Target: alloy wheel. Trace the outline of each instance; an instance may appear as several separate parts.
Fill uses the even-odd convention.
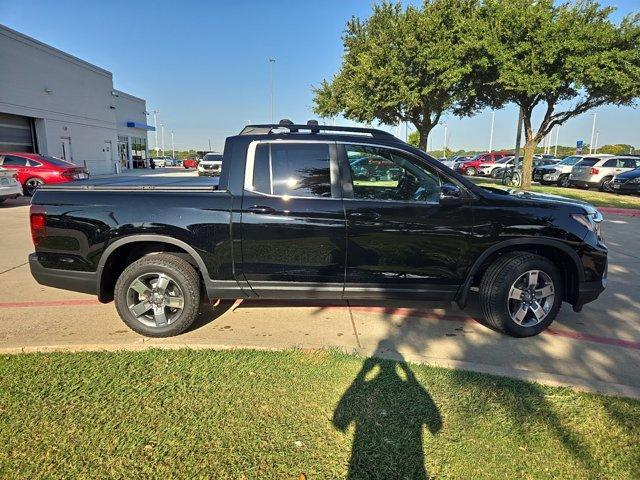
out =
[[[165,273],[146,273],[137,277],[130,285],[127,291],[127,305],[133,317],[145,325],[151,327],[162,327],[173,323],[179,318],[183,311],[185,302],[183,292],[175,280]]]
[[[552,279],[548,274],[541,270],[529,270],[520,276],[512,285],[509,291],[508,306],[510,315],[513,321],[524,327],[529,327],[534,326],[542,322],[547,316],[551,310],[554,304],[555,294],[555,288]]]
[[[37,178],[31,178],[33,179],[29,179],[25,182],[25,186],[26,194],[29,196],[33,196],[38,188],[45,183],[41,180]]]

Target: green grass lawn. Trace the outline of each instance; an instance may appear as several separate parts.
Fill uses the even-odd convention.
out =
[[[611,193],[602,192],[595,190],[582,190],[574,188],[564,188],[553,186],[532,185],[531,191],[542,193],[557,195],[589,202],[595,206],[635,209],[640,208],[640,196],[622,195]],[[467,177],[468,179],[481,186],[486,186],[506,188],[511,188],[501,184],[500,180],[481,177]]]
[[[335,352],[177,351],[148,350],[143,352],[30,354],[0,357],[0,478],[279,478],[296,479],[304,471],[309,479],[345,478],[358,479],[423,478],[427,475],[442,478],[636,478],[640,469],[640,401],[588,394],[473,373],[373,359],[368,360]]]

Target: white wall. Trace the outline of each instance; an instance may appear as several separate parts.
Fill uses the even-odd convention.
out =
[[[146,124],[144,100],[124,94],[119,97],[114,96],[113,82],[111,73],[0,25],[0,107],[0,111],[35,118],[39,150],[42,154],[61,155],[61,137],[70,137],[73,162],[87,166],[93,174],[113,173],[117,155],[117,133],[121,128],[126,130],[126,122],[123,127],[116,121],[138,121]],[[105,141],[111,142],[111,161],[105,151]]]

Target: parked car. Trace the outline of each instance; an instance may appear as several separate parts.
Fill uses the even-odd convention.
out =
[[[514,156],[507,156],[499,159],[494,162],[482,163],[478,166],[477,173],[478,176],[490,176],[497,179],[504,170],[507,165],[512,165],[514,160]]]
[[[549,326],[564,301],[579,311],[585,303],[595,300],[606,286],[607,250],[601,232],[601,214],[589,203],[557,197],[477,186],[421,151],[378,129],[295,124],[285,121],[273,125],[250,126],[226,140],[221,176],[205,184],[191,177],[136,176],[137,185],[110,178],[93,179],[66,188],[49,184],[38,190],[32,201],[30,220],[35,252],[28,257],[32,274],[43,285],[95,294],[101,302],[115,301],[117,311],[127,326],[146,336],[162,337],[180,334],[194,322],[204,292],[209,302],[224,298],[347,299],[429,299],[454,300],[464,309],[470,295],[477,295],[486,324],[516,337],[534,336]],[[383,158],[389,167],[400,171],[396,182],[355,183],[348,158],[357,156]]]
[[[570,187],[569,178],[573,167],[585,158],[585,156],[579,155],[574,155],[566,157],[556,164],[540,166],[533,169],[532,172],[532,179],[544,185],[556,184],[562,187]]]
[[[221,173],[222,165],[222,161],[223,155],[218,153],[207,153],[199,163],[197,167],[199,177],[200,176],[219,176]]]
[[[89,178],[89,173],[87,169],[61,159],[52,156],[18,152],[0,152],[0,166],[16,172],[19,181],[22,186],[25,195],[30,196],[42,185],[47,184],[65,183],[70,181]]]
[[[23,194],[23,190],[18,178],[18,174],[14,171],[1,167],[0,168],[0,203],[1,203],[8,199],[15,199]]]
[[[640,158],[627,156],[621,157],[613,157],[609,156],[592,156],[586,157],[580,162],[574,166],[571,172],[569,180],[571,186],[587,189],[596,187],[603,192],[604,186],[609,182],[617,175],[637,168],[640,164]]]
[[[195,159],[185,159],[182,161],[182,165],[185,169],[196,168],[197,168],[198,164],[198,161]]]
[[[636,193],[640,193],[640,168],[636,168],[636,169],[625,172],[618,175],[614,178],[611,184],[612,190],[617,193],[623,193],[627,194]]]
[[[517,164],[513,161],[504,167],[502,167],[493,172],[496,178],[503,178],[503,184],[515,187],[520,187],[522,180],[522,170],[524,157],[520,156]],[[558,160],[549,158],[543,158],[540,156],[535,156],[532,160],[532,173],[538,167],[558,164]]]
[[[478,170],[482,164],[494,163],[501,158],[510,155],[506,152],[493,152],[489,153],[482,153],[475,156],[470,160],[458,163],[456,168],[458,172],[464,175],[473,176],[477,174]]]
[[[155,167],[162,168],[172,164],[171,157],[165,156],[161,156],[159,157],[151,157],[151,161],[153,162]]]

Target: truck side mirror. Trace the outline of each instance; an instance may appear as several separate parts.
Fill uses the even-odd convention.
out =
[[[440,204],[443,206],[450,206],[459,205],[463,200],[462,192],[459,187],[451,184],[443,184],[440,188]]]

